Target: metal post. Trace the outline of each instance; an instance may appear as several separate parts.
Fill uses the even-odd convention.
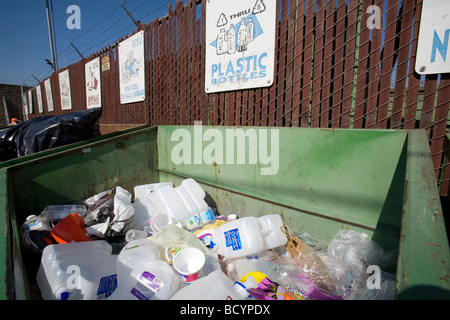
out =
[[[72,46],[80,56],[83,60],[84,59],[83,55],[80,53],[78,49],[74,46],[72,42],[71,43]]]
[[[134,18],[126,8],[122,2],[121,5],[126,12],[133,21],[138,28],[140,26],[140,22],[135,20]]]
[[[49,5],[48,0],[46,0],[46,8],[48,27],[49,36],[51,55],[52,63],[52,67],[53,71],[56,71],[56,68],[54,50],[53,39],[51,27],[49,9]]]

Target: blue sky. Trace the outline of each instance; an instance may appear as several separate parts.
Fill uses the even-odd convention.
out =
[[[168,6],[170,2],[174,8],[176,0],[52,0],[54,18],[58,61],[58,67],[62,68],[79,60],[80,56],[76,52],[71,45],[71,41],[85,57],[98,50],[112,43],[120,37],[130,33],[136,28],[133,22],[122,7],[121,2],[135,18],[145,24],[168,13]],[[52,72],[51,66],[46,64],[45,59],[51,59],[45,0],[0,0],[0,83],[35,86],[37,82],[34,77],[41,81],[48,77]],[[71,29],[67,28],[67,21],[72,17],[73,12],[67,13],[67,8],[72,5],[80,7],[80,29]]]

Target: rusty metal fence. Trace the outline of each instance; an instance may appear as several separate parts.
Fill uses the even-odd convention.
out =
[[[124,36],[113,44],[55,73],[50,77],[53,93],[54,111],[49,113],[46,105],[45,92],[43,92],[44,114],[58,114],[70,111],[61,111],[58,72],[70,69],[70,77],[73,111],[86,108],[85,63],[96,57],[110,56],[110,70],[101,73],[102,102],[103,112],[100,124],[190,125],[197,121],[211,125],[391,129],[424,128],[428,134],[436,176],[441,195],[449,196],[450,166],[443,152],[444,137],[449,127],[450,74],[421,76],[414,72],[415,59],[418,37],[422,0],[277,0],[276,58],[274,83],[271,87],[211,94],[205,93],[205,24],[206,0],[169,5],[167,16],[138,27],[134,32],[145,30],[146,101],[121,105],[119,93],[118,43],[129,36]],[[371,9],[373,5],[381,9],[381,19],[374,28]],[[35,107],[30,117],[42,116]]]

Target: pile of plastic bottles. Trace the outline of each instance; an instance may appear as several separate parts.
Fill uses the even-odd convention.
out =
[[[86,200],[48,206],[37,216],[28,216],[22,228],[24,246],[41,260],[36,279],[42,299],[51,300],[137,299],[142,300],[182,299],[219,300],[225,299],[292,300],[393,299],[395,291],[395,275],[383,271],[372,280],[366,266],[373,265],[390,268],[395,255],[388,254],[364,234],[342,229],[325,250],[318,250],[297,237],[293,237],[278,214],[255,217],[251,216],[238,218],[235,213],[224,217],[218,213],[214,203],[205,201],[206,193],[194,179],[185,179],[177,188],[171,183],[159,183],[136,186],[134,190],[134,200],[128,191],[120,187],[100,193]]]

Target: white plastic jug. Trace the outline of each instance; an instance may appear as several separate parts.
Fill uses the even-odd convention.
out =
[[[281,217],[276,214],[255,218],[257,217],[244,217],[227,223],[214,230],[214,236],[210,243],[210,248],[217,248],[217,253],[227,259],[238,258],[281,246],[287,244],[287,238],[283,233],[281,229],[283,225]]]
[[[111,245],[107,242],[103,240],[96,241],[76,242],[65,244],[61,244],[49,245],[44,248],[39,269],[36,278],[43,300],[94,300],[107,298],[115,289],[117,285],[116,267],[117,255],[111,255],[112,249]]]
[[[158,183],[135,186],[134,188],[135,200],[132,204],[135,211],[133,219],[130,224],[129,228],[141,230],[145,227],[149,227],[149,222],[152,216],[156,214],[159,211],[154,202],[155,194],[156,190],[164,186],[173,188],[173,184],[170,182],[166,182],[162,183]]]
[[[244,288],[241,284],[234,282],[225,275],[220,269],[211,273],[207,276],[201,278],[182,288],[169,299],[172,300],[242,300],[248,296],[248,290]]]
[[[129,242],[120,252],[117,261],[117,272],[118,284],[117,288],[110,298],[112,300],[131,300],[135,299],[142,300],[160,300],[169,299],[178,289],[180,283],[178,277],[167,262],[160,260],[158,250],[154,244],[146,238]]]
[[[196,181],[190,178],[182,181],[180,186],[174,188],[169,185],[164,185],[156,189],[153,201],[157,208],[162,211],[168,213],[175,221],[183,223],[186,218],[197,214],[201,214],[210,210],[204,199],[206,195],[204,191]]]

